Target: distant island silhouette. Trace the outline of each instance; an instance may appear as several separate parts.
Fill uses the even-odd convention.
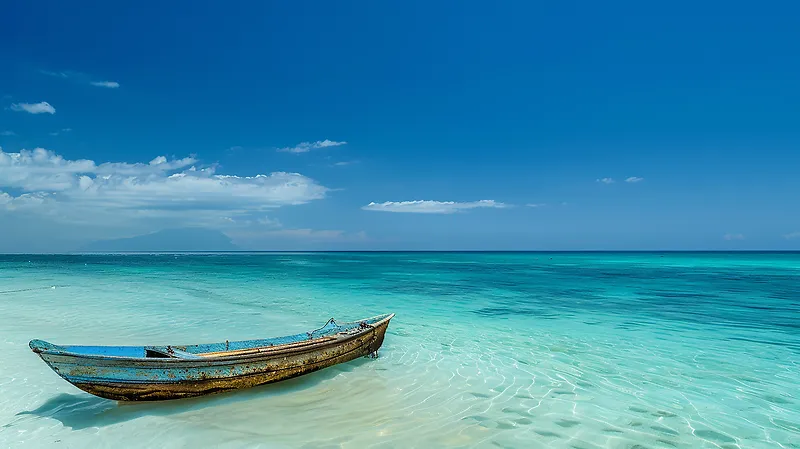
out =
[[[94,241],[79,248],[75,252],[171,252],[176,251],[180,252],[187,251],[241,251],[242,249],[232,243],[230,237],[219,231],[200,228],[177,228],[163,230],[148,234],[125,238]]]

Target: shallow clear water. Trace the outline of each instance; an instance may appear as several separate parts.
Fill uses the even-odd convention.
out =
[[[800,448],[800,254],[549,254],[337,253],[333,254],[0,256],[0,447],[99,447],[430,448],[434,447],[521,448]],[[85,394],[58,378],[26,345],[33,337],[63,344],[166,344],[197,343],[285,335],[321,326],[329,317],[346,320],[395,311],[379,359],[362,359],[278,384],[202,398],[161,403],[119,404]]]

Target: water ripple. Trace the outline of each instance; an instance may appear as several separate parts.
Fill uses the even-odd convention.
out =
[[[800,334],[800,255],[492,254],[347,254],[126,256],[0,256],[0,314],[4,321],[2,341],[6,363],[0,364],[0,447],[72,446],[202,447],[471,448],[735,448],[800,447]],[[64,383],[26,348],[29,338],[43,338],[60,343],[152,344],[205,342],[286,334],[317,327],[331,316],[343,319],[386,311],[397,312],[378,359],[363,359],[286,382],[235,393],[168,403],[119,405],[89,396]]]

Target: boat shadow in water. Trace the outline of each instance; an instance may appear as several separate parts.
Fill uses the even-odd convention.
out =
[[[64,426],[74,430],[79,430],[94,427],[103,427],[128,421],[147,416],[165,416],[199,410],[211,407],[294,393],[311,388],[321,383],[332,379],[342,373],[350,372],[371,361],[366,358],[359,358],[348,363],[331,367],[301,376],[283,381],[242,390],[237,390],[205,396],[176,400],[148,402],[118,402],[100,398],[87,394],[76,394],[62,393],[49,399],[35,409],[17,413],[18,420],[30,416],[38,418],[50,418],[60,421]],[[4,427],[13,427],[13,423]]]

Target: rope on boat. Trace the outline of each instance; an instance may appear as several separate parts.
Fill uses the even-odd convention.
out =
[[[377,327],[374,325],[365,321],[361,321],[355,331],[362,331],[366,329],[373,329],[372,338],[369,344],[370,353],[366,356],[372,358],[378,358],[378,349],[374,347],[378,337],[377,332],[373,332]],[[334,318],[330,318],[321,328],[306,332],[309,340],[313,339],[313,334],[325,328],[330,324],[339,327],[339,325],[335,322]],[[227,340],[226,345],[227,347]]]
[[[329,325],[329,324],[333,324],[333,325],[338,327],[333,317],[332,317],[321,327],[317,329],[307,332],[306,333],[309,339],[312,339],[314,333],[319,331],[323,329]]]

